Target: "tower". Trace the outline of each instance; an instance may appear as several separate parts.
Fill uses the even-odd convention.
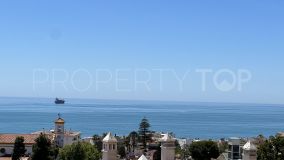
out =
[[[161,143],[161,160],[174,160],[175,158],[175,139],[167,133],[168,134],[166,134],[160,139]]]
[[[103,142],[103,147],[102,151],[103,155],[102,156],[102,160],[117,160],[117,140],[110,132],[104,137]]]
[[[63,120],[60,116],[60,114],[58,114],[58,119],[56,119],[54,123],[55,123],[55,131],[54,129],[55,137],[55,142],[58,147],[63,147],[64,145],[64,122],[65,124],[64,118]]]
[[[248,141],[243,147],[243,160],[257,160],[257,152],[256,154],[257,149],[255,145],[250,142],[252,141]]]

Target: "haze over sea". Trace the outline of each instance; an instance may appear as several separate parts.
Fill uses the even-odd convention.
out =
[[[126,135],[133,130],[137,130],[140,121],[145,115],[152,125],[151,129],[157,131],[174,132],[177,137],[200,138],[210,138],[214,139],[221,138],[227,138],[232,136],[249,137],[255,136],[262,134],[266,136],[273,135],[280,131],[284,131],[284,105],[278,105],[239,104],[211,103],[170,102],[138,101],[106,100],[72,99],[65,99],[68,101],[63,105],[54,105],[54,99],[42,98],[1,98],[0,99],[0,133],[28,133],[42,129],[49,130],[53,128],[53,121],[56,119],[59,112],[66,121],[65,130],[71,129],[82,132],[82,137],[95,135],[110,131],[119,135]]]

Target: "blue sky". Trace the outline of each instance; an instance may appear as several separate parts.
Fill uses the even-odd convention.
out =
[[[47,97],[64,97],[114,99],[167,100],[180,101],[233,102],[270,103],[284,103],[283,93],[284,89],[283,61],[284,57],[284,20],[284,1],[280,0],[271,1],[255,0],[181,0],[177,1],[157,0],[113,0],[108,1],[98,0],[72,1],[62,0],[22,1],[0,1],[0,75],[0,96]],[[251,73],[251,78],[248,82],[244,83],[241,91],[234,89],[225,92],[218,89],[214,86],[213,79],[217,71],[226,68],[236,73],[240,69],[245,69]],[[213,72],[208,74],[205,91],[201,89],[201,81],[200,74],[196,73],[195,69],[209,69]],[[137,77],[146,80],[150,73],[151,79],[147,86],[141,85],[134,87],[135,75],[140,68],[144,71]],[[112,77],[107,83],[96,86],[96,72],[101,69],[109,70],[100,76],[101,81]],[[155,69],[171,69],[163,77],[163,89],[159,88],[160,80]],[[176,77],[186,75],[181,90]],[[64,85],[54,84],[52,80],[64,80]],[[122,89],[127,87],[128,91],[118,91],[117,81]],[[220,79],[231,79],[228,75],[223,75]],[[43,84],[33,82],[47,79]],[[46,72],[33,72],[38,69],[42,69]],[[117,70],[124,70],[117,77]]]

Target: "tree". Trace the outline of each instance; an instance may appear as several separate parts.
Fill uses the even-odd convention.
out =
[[[122,142],[122,144],[118,144],[117,149],[118,155],[119,153],[121,160],[123,157],[124,159],[126,155],[125,146]]]
[[[141,121],[139,127],[139,131],[138,131],[140,139],[140,142],[144,143],[143,144],[143,148],[145,152],[146,150],[146,145],[148,140],[150,140],[150,131],[149,129],[151,125],[150,124],[148,120],[148,118],[147,120],[145,116]]]
[[[104,138],[96,134],[92,136],[94,137],[93,138],[94,144],[99,151],[103,150],[102,149],[102,143],[103,145],[102,140]]]
[[[99,160],[101,157],[100,153],[95,146],[91,145],[90,143],[84,142],[79,142],[75,143],[71,144],[73,145],[68,145],[61,149],[60,148],[59,155],[59,159],[62,160]]]
[[[34,144],[32,149],[33,151],[32,160],[52,160],[54,158],[55,154],[53,153],[54,149],[51,144],[51,142],[49,138],[44,134],[41,133],[37,139],[35,140],[36,142],[36,144]]]
[[[211,160],[211,158],[218,158],[220,154],[219,153],[219,149],[217,143],[212,141],[201,141],[197,142],[194,142],[190,145],[189,150],[193,159],[196,160]]]
[[[12,160],[20,160],[21,157],[24,156],[26,151],[24,141],[24,137],[17,137],[15,140],[13,152],[12,156]]]
[[[137,132],[136,131],[132,131],[128,136],[127,138],[128,142],[127,141],[128,145],[127,143],[128,150],[131,152],[134,152],[134,150],[137,145],[137,141],[139,136]]]
[[[284,137],[279,136],[277,135],[276,137],[272,136],[267,140],[260,144],[257,151],[257,159],[260,160],[283,160],[284,158]]]

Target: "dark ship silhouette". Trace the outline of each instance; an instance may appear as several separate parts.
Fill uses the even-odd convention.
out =
[[[63,99],[56,98],[55,100],[55,104],[64,104],[65,102],[65,100]]]

